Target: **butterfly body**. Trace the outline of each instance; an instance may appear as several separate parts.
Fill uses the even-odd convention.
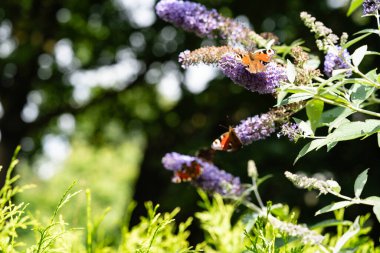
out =
[[[241,147],[242,145],[241,141],[240,140],[232,127],[230,127],[228,132],[224,133],[217,139],[212,143],[211,148],[214,150],[226,151],[228,152],[235,151]]]
[[[243,55],[241,61],[242,63],[250,73],[258,73],[266,70],[266,65],[270,62],[272,58],[275,53],[275,51],[271,49],[267,49],[265,50],[261,50],[251,53],[253,52],[248,52],[247,54]]]

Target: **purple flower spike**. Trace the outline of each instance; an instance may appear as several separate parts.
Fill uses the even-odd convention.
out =
[[[347,49],[341,50],[343,49],[339,46],[335,46],[335,49],[334,47],[330,47],[325,57],[324,66],[324,71],[327,76],[331,77],[332,75],[333,70],[342,69],[349,69],[349,64],[348,66],[347,62],[350,62],[350,55]],[[347,77],[351,76],[352,72],[351,70],[348,70],[346,74]]]
[[[175,152],[167,153],[162,159],[163,166],[168,170],[173,171],[175,175],[182,172],[184,168],[188,168],[193,165],[200,166],[201,170],[200,174],[190,180],[187,180],[197,187],[199,187],[209,193],[218,193],[222,195],[233,195],[237,196],[241,195],[242,191],[242,187],[240,183],[240,179],[230,174],[225,171],[221,170],[213,164],[196,157],[189,156],[180,154]]]
[[[233,129],[243,145],[248,145],[255,141],[269,137],[275,130],[275,124],[273,118],[270,114],[261,114],[263,115],[250,117],[244,120],[238,125]]]
[[[365,0],[363,3],[363,13],[364,15],[371,14],[377,12],[375,11],[380,9],[380,0]]]
[[[286,122],[281,126],[281,130],[278,134],[278,137],[283,136],[284,136],[288,137],[290,141],[296,142],[301,136],[302,132],[298,124],[294,123]]]
[[[238,58],[237,55],[231,54],[225,54],[220,60],[218,64],[223,73],[228,77],[235,83],[242,86],[251,91],[261,93],[259,94],[273,93],[278,86],[280,85],[280,81],[286,80],[286,76],[285,69],[278,66],[274,63],[269,63],[266,68],[264,72],[253,74],[247,71],[245,67]]]
[[[216,10],[207,10],[207,8],[201,4],[184,1],[170,0],[163,0],[158,2],[156,6],[156,12],[158,16],[164,20],[173,24],[187,31],[193,32],[202,37],[213,37],[216,35],[212,32],[219,27],[219,23],[224,19],[218,14]]]
[[[240,22],[221,16],[215,9],[209,10],[204,6],[198,3],[193,3],[188,1],[174,0],[162,0],[156,4],[156,12],[159,17],[168,22],[187,31],[194,33],[201,37],[207,37],[211,38],[219,36],[230,44],[233,45],[238,44],[242,44],[249,48],[255,48],[256,44],[253,38],[255,38],[263,43],[262,38]]]

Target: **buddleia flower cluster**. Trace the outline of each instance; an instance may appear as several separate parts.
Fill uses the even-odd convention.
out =
[[[242,24],[232,19],[221,16],[215,9],[209,10],[204,6],[200,4],[187,1],[173,0],[162,0],[156,4],[156,14],[162,19],[186,31],[194,33],[201,37],[207,37],[212,38],[219,37],[226,40],[231,44],[242,44],[248,47],[253,48],[258,44],[264,45],[266,40]]]
[[[329,77],[333,76],[332,75],[333,70],[334,70],[343,69],[341,70],[347,69],[346,74],[347,77],[351,76],[352,72],[350,69],[349,63],[351,63],[350,55],[347,49],[345,49],[339,46],[333,46],[335,47],[330,47],[326,55],[325,54],[324,67],[324,73]]]
[[[229,54],[224,54],[218,62],[218,67],[222,70],[223,74],[229,78],[235,83],[253,92],[257,92],[261,94],[270,94],[274,93],[276,88],[280,85],[280,82],[286,80],[285,68],[279,66],[275,63],[269,63],[266,67],[266,71],[253,74],[248,72],[241,62],[236,54],[231,53]]]
[[[322,51],[326,53],[324,63],[324,73],[331,78],[333,70],[343,69],[347,69],[346,76],[348,77],[353,73],[349,70],[349,66],[351,62],[351,57],[347,49],[343,48],[337,44],[339,40],[339,37],[333,33],[331,29],[327,27],[321,22],[316,20],[317,19],[306,12],[301,12],[300,16],[306,26],[315,34],[317,47]],[[345,32],[340,38],[340,44],[344,44],[347,39],[347,35]]]
[[[315,34],[316,39],[316,43],[320,51],[327,51],[329,47],[330,46],[337,43],[339,39],[339,37],[333,33],[331,29],[327,27],[321,22],[316,20],[317,19],[309,14],[310,13],[305,12],[301,12],[300,16],[306,27],[310,28],[310,31]]]
[[[374,14],[380,10],[380,0],[365,0],[363,3],[363,14],[366,15],[370,14]]]
[[[170,153],[167,153],[162,159],[163,166],[168,170],[173,171],[174,175],[185,167],[191,166],[193,162],[200,166],[200,173],[190,180],[191,183],[209,193],[218,193],[224,196],[230,195],[239,196],[242,194],[243,188],[238,177],[235,177],[229,173],[225,171],[220,169],[213,164],[200,158],[192,156],[185,155],[174,152]]]
[[[304,103],[295,103],[289,105],[277,107],[272,109],[268,112],[260,115],[256,115],[248,118],[241,121],[239,125],[235,126],[234,129],[235,133],[242,143],[242,145],[248,145],[255,141],[256,141],[268,138],[271,134],[275,132],[277,127],[281,127],[287,121],[290,116],[299,110],[303,108]],[[293,136],[287,135],[292,141],[296,138],[295,135],[297,134],[298,138],[302,134],[298,127],[294,126],[298,130],[293,133]]]
[[[319,191],[320,194],[324,194],[325,195],[329,193],[339,193],[341,189],[340,185],[335,181],[333,180],[320,180],[315,178],[311,178],[301,175],[294,174],[290,172],[286,171],[285,176],[296,186],[300,188],[311,190],[315,190]]]
[[[291,236],[298,237],[299,237],[304,244],[309,244],[314,245],[321,244],[325,237],[321,235],[316,232],[309,229],[305,226],[290,223],[278,220],[279,219],[270,219],[272,225],[277,229],[283,233],[285,233]]]

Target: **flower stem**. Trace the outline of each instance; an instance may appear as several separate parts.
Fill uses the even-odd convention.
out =
[[[256,182],[256,180],[252,178],[252,184],[254,193],[257,200],[261,209],[264,209],[264,205],[260,196],[259,191],[258,193],[258,188]]]

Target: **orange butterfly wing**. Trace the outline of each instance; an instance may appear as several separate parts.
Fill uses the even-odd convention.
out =
[[[259,52],[255,53],[254,53],[252,57],[254,60],[259,61],[268,62],[270,61],[272,57],[271,55],[266,53],[262,51]]]
[[[250,73],[256,73],[264,71],[266,67],[266,63],[270,62],[271,59],[274,54],[274,52],[271,48],[267,50],[254,52],[255,53],[248,52],[248,54],[243,55],[241,62],[246,68]]]
[[[188,181],[190,181],[198,178],[202,172],[202,168],[200,164],[195,161],[192,161],[190,165],[183,164],[181,170],[175,172],[175,174],[172,180],[173,182],[178,183]]]
[[[227,151],[228,152],[234,151],[238,149],[242,146],[242,144],[240,140],[237,136],[232,127],[230,127],[228,132],[227,132],[223,134],[217,139],[214,141],[211,147],[215,150]]]

